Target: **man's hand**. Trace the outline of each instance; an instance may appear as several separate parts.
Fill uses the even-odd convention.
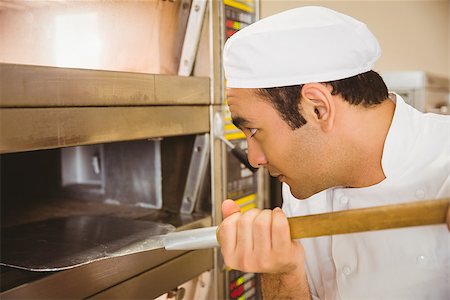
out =
[[[303,247],[298,243],[291,240],[289,227],[287,219],[283,212],[279,207],[274,210],[265,210],[253,209],[241,214],[239,207],[233,200],[225,200],[222,205],[222,209],[224,220],[220,226],[218,234],[222,253],[226,265],[231,268],[247,272],[270,273],[282,273],[284,274],[295,273],[299,271],[304,272],[304,254]]]
[[[239,207],[233,200],[225,200],[222,205],[224,220],[219,228],[218,234],[223,257],[226,265],[231,268],[247,272],[263,273],[261,277],[261,282],[263,299],[311,299],[304,266],[304,250],[300,244],[291,240],[289,227],[287,219],[281,209],[266,210],[253,209],[241,214]]]

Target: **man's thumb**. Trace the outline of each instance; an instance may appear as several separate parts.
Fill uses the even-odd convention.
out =
[[[233,200],[227,199],[222,204],[222,211],[223,217],[224,219],[233,214],[240,211],[240,207]]]

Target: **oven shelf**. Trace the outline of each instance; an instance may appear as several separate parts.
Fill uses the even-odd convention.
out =
[[[204,78],[89,70],[20,65],[0,64],[0,126],[1,134],[0,153],[8,153],[56,148],[90,144],[202,133],[209,131],[209,78]]]
[[[106,204],[100,201],[73,198],[57,195],[40,197],[31,192],[37,186],[37,190],[58,193],[58,177],[46,163],[59,165],[53,150],[18,153],[29,151],[83,145],[187,135],[209,132],[210,88],[209,78],[203,78],[58,68],[4,64],[0,64],[0,153],[14,153],[26,159],[28,154],[37,154],[29,159],[39,158],[31,171],[42,170],[42,182],[38,178],[29,186],[26,181],[21,183],[33,198],[2,199],[1,228],[58,217],[104,215],[173,224],[178,230],[210,226],[212,222],[210,216],[200,215],[179,215],[157,210],[132,206]],[[0,273],[1,288],[0,298],[87,298],[95,295],[112,297],[121,293],[121,286],[135,285],[139,278],[157,278],[151,286],[145,279],[147,297],[156,296],[213,267],[213,249],[192,252],[156,250],[103,260],[64,271],[44,273],[38,273],[2,267]],[[192,260],[198,264],[185,272],[172,272],[183,269]]]
[[[8,280],[2,275],[14,276],[16,281],[22,280],[22,284],[0,293],[1,299],[65,299],[70,298],[74,299],[97,298],[109,299],[140,298],[153,299],[204,272],[213,269],[213,249],[208,249],[185,252],[179,251],[167,251],[160,249],[100,261],[64,271],[56,272],[50,272],[46,274],[12,269],[8,268],[2,268],[1,281]]]
[[[57,272],[34,272],[21,270],[8,267],[1,267],[0,272],[1,285],[0,298],[85,298],[90,297],[102,291],[100,297],[107,295],[111,297],[123,293],[123,287],[130,285],[142,284],[141,278],[160,278],[154,285],[144,284],[147,292],[155,297],[162,293],[213,267],[212,250],[207,250],[188,252],[184,251],[165,251],[163,248],[120,257],[109,258],[71,269]],[[211,217],[202,215],[192,215],[184,216],[172,214],[159,210],[121,205],[112,205],[99,202],[85,201],[79,199],[63,198],[46,199],[42,198],[24,205],[19,205],[15,208],[8,207],[8,216],[2,215],[2,228],[58,217],[104,215],[172,224],[179,230],[198,228],[211,225]],[[195,261],[195,267],[191,268],[186,272],[170,274],[171,270],[185,268],[186,264]],[[177,279],[165,281],[165,278]]]

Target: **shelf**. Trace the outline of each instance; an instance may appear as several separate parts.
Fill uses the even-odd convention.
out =
[[[164,292],[161,288],[171,285],[167,290],[171,289],[198,274],[212,268],[212,249],[192,252],[180,251],[167,251],[161,248],[149,251],[102,260],[63,271],[53,272],[33,272],[2,266],[0,273],[1,285],[0,298],[50,298],[54,299],[71,298],[86,298],[106,289],[106,295],[114,295],[121,292],[121,286],[135,285],[143,275],[147,278],[162,278],[150,284],[146,281],[146,291],[155,297]],[[105,204],[100,202],[85,201],[62,197],[57,197],[53,199],[38,198],[26,205],[18,205],[13,210],[9,209],[9,219],[2,218],[2,225],[9,227],[52,218],[75,216],[88,216],[105,215],[135,220],[159,222],[173,225],[179,230],[183,230],[211,226],[211,217],[202,215],[191,215],[187,216],[175,215],[162,211],[130,206]],[[168,270],[185,268],[185,263],[194,262],[195,266],[187,271],[171,274],[174,280],[160,281],[169,276]],[[190,260],[194,257],[194,261]]]
[[[90,297],[103,298],[130,299],[134,297],[152,299],[170,290],[200,274],[213,268],[213,249],[206,249],[187,252],[177,251],[168,251],[160,249],[130,255],[103,260],[65,271],[51,272],[47,274],[10,269],[3,271],[8,272],[8,276],[19,278],[25,274],[30,281],[9,290],[0,293],[1,299],[84,299]],[[136,286],[140,290],[133,290]],[[142,295],[143,290],[146,294]]]
[[[209,78],[201,78],[72,69],[4,64],[0,64],[0,153],[9,153],[83,145],[204,133],[210,130],[209,117],[210,91]],[[168,290],[200,273],[213,267],[213,253],[212,249],[190,252],[157,250],[104,260],[65,271],[39,274],[2,267],[1,282],[8,282],[2,289],[0,298],[87,298],[103,291],[108,295],[120,294],[116,287],[132,285],[140,278],[165,278],[166,282],[145,283],[148,295],[156,295]],[[6,227],[47,218],[69,215],[111,214],[137,219],[171,223],[179,229],[210,226],[211,217],[181,216],[166,215],[162,212],[119,206],[107,206],[101,203],[91,203],[87,201],[67,201],[43,203],[38,198],[28,210],[19,205],[19,211],[8,209],[6,218],[2,218],[2,225]],[[180,272],[173,281],[170,272],[184,268],[193,258],[197,265],[186,272]]]
[[[55,148],[79,145],[160,137],[201,133],[209,131],[209,115],[208,106],[140,106],[136,107],[74,107],[40,108],[0,108],[0,132],[1,138],[0,153],[5,153]]]
[[[183,77],[179,76],[107,71],[62,68],[39,66],[7,64],[0,64],[0,107],[27,107],[82,106],[124,106],[147,105],[206,105],[210,103],[210,93],[209,78],[203,77]]]
[[[204,272],[213,268],[213,249],[205,249],[190,252],[148,271],[141,274],[113,287],[93,296],[91,299],[150,299],[155,298],[198,276]]]

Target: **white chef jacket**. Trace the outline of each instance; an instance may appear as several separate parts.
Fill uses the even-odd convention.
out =
[[[305,252],[306,267],[310,289],[314,299],[450,299],[450,234],[445,225],[414,227],[301,239]],[[427,199],[450,197],[450,116],[421,113],[405,103],[401,96],[390,94],[391,98],[396,104],[393,120],[385,142],[382,159],[382,166],[386,179],[375,185],[364,188],[332,188],[321,192],[305,200],[298,200],[293,197],[287,185],[283,186],[283,209],[288,217],[392,204]]]

